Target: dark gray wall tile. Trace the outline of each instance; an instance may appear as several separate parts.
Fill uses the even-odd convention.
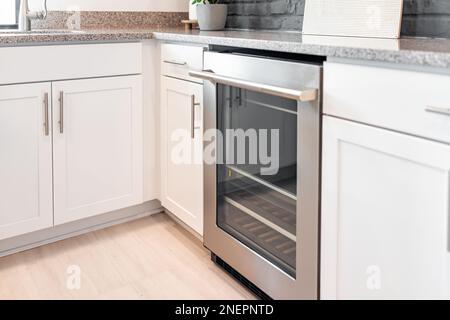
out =
[[[280,30],[292,30],[301,31],[304,9],[305,0],[224,0],[221,2],[229,4],[229,17],[227,25],[230,28],[257,29]],[[404,0],[404,13],[402,29],[402,35],[409,36],[450,37],[450,0]]]

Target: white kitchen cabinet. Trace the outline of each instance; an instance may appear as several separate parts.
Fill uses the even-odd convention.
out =
[[[162,77],[161,90],[161,130],[162,134],[161,147],[161,164],[162,174],[161,178],[162,192],[162,205],[187,225],[201,235],[203,234],[203,163],[202,158],[203,124],[202,119],[203,97],[203,85],[186,81],[179,80],[167,77]]]
[[[2,46],[0,50],[0,85],[5,84],[39,82],[60,80],[105,77],[120,75],[142,74],[143,70],[142,64],[143,60],[143,44],[138,42],[126,42],[124,43],[69,44],[24,46]]]
[[[450,106],[450,76],[446,74],[440,74],[408,70],[401,70],[379,66],[355,65],[343,63],[325,62],[324,67],[324,114],[338,117],[423,137],[443,142],[450,143],[450,119],[448,115]]]
[[[450,145],[326,116],[323,125],[323,168],[321,270],[321,299],[409,299],[450,298],[450,237],[449,233],[450,183]]]
[[[53,135],[54,143],[53,150],[54,172],[54,213],[55,225],[66,223],[142,203],[143,195],[143,181],[142,177],[143,163],[142,145],[143,141],[142,124],[142,85],[141,76],[119,77],[53,82]]]
[[[203,70],[203,54],[206,48],[202,46],[187,45],[183,44],[163,43],[161,46],[161,75],[168,75],[174,78],[186,80],[203,84],[203,80],[189,76],[189,71],[194,70],[200,71]]]
[[[37,83],[20,85],[0,86],[0,240],[41,229],[53,226],[52,183],[52,156],[51,117],[50,103],[51,83]]]

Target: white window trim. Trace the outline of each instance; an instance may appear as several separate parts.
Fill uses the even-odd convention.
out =
[[[18,23],[17,18],[20,2],[20,0],[12,0],[15,1],[16,7],[16,23],[14,24],[2,24],[0,20],[0,29],[13,29],[18,27]],[[3,1],[5,0],[0,0]]]

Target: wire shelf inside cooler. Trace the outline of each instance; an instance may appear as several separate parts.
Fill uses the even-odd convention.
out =
[[[229,203],[225,197],[219,200],[219,204],[222,214],[218,222],[219,226],[252,249],[279,267],[294,278],[295,276],[296,254],[296,242],[264,223]]]
[[[224,193],[225,202],[226,201],[264,223],[277,230],[281,228],[280,233],[284,234],[288,237],[294,240],[296,235],[296,202],[272,190],[261,185],[254,185],[250,186],[242,179],[228,182],[227,189],[231,188],[233,191]]]

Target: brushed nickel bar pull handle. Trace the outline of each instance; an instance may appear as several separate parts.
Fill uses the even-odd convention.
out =
[[[63,134],[64,132],[64,92],[62,91],[60,91],[59,99],[60,113],[59,123],[60,127],[60,133]]]
[[[313,89],[297,90],[275,86],[253,82],[241,79],[218,75],[211,71],[189,71],[189,75],[193,77],[205,80],[212,82],[233,86],[239,88],[263,93],[271,95],[294,100],[304,102],[313,101],[317,100],[318,96],[318,89]]]
[[[49,131],[49,93],[45,93],[44,96],[44,130],[45,136],[49,136],[50,132]]]
[[[450,108],[445,108],[429,106],[424,109],[428,112],[432,113],[436,113],[438,114],[450,116]]]
[[[191,138],[194,139],[195,139],[195,128],[196,130],[195,123],[195,108],[196,106],[200,106],[200,103],[196,103],[195,100],[195,95],[191,95]]]
[[[163,60],[164,64],[165,63],[176,65],[183,66],[187,65],[187,62],[180,62],[167,60]]]
[[[195,95],[192,95],[191,98],[191,139],[194,139],[195,137],[195,127],[194,129],[195,123]]]

